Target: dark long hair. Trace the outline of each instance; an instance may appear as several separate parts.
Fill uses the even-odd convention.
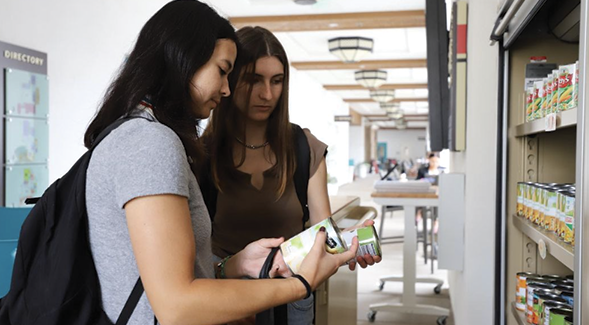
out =
[[[197,171],[196,164],[201,161],[203,151],[196,131],[199,121],[192,108],[195,104],[190,95],[190,82],[197,70],[209,60],[219,39],[230,39],[237,43],[236,35],[233,28],[227,20],[221,17],[208,5],[192,0],[176,0],[165,5],[145,24],[139,35],[134,48],[121,69],[117,78],[110,86],[97,113],[87,128],[83,142],[87,148],[91,148],[99,133],[116,120],[133,112],[141,100],[148,96],[154,107],[154,114],[161,123],[171,128],[180,138],[186,150],[187,155],[193,159],[192,170]]]
[[[284,68],[283,90],[275,108],[270,116],[267,124],[266,137],[272,150],[276,157],[276,164],[272,169],[279,179],[278,186],[276,190],[277,199],[281,197],[288,183],[293,177],[295,169],[296,159],[292,142],[292,131],[289,120],[288,100],[289,78],[289,64],[285,50],[277,38],[267,29],[260,27],[244,27],[237,31],[237,35],[240,46],[239,53],[234,69],[229,81],[231,89],[236,89],[238,82],[248,87],[245,106],[249,108],[249,103],[253,86],[248,80],[239,77],[254,74],[257,59],[269,56],[276,57],[282,64]],[[223,183],[226,177],[231,177],[235,171],[245,160],[245,148],[241,147],[241,153],[236,167],[235,164],[233,147],[236,137],[247,143],[245,132],[245,128],[247,112],[242,112],[234,102],[234,95],[224,99],[219,108],[214,112],[206,133],[206,141],[210,156],[212,177],[217,188],[222,191]]]

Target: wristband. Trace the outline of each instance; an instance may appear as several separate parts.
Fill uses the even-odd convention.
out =
[[[219,269],[219,279],[226,279],[225,269],[225,265],[226,263],[233,255],[227,255],[222,261],[217,264],[217,266]]]
[[[298,279],[302,282],[306,289],[307,293],[305,297],[305,299],[310,297],[312,293],[311,287],[310,285],[304,277],[298,274],[293,274],[292,277],[294,277]]]

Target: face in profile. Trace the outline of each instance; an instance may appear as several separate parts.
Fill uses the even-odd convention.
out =
[[[226,39],[219,39],[216,43],[213,53],[209,60],[201,67],[195,73],[190,83],[191,96],[194,104],[194,113],[200,118],[209,118],[210,112],[218,106],[222,97],[226,97],[230,95],[228,80],[228,76],[233,68],[237,53],[237,49],[235,44],[232,40]]]
[[[237,107],[243,112],[247,112],[247,118],[252,121],[260,122],[268,120],[275,108],[281,96],[283,90],[284,76],[284,66],[277,57],[271,56],[267,56],[258,59],[255,64],[255,70],[253,74],[246,72],[240,76],[235,92],[234,102]],[[251,88],[251,94],[249,102],[247,104],[247,92]]]
[[[436,156],[434,156],[429,158],[429,163],[430,169],[438,168],[439,166],[439,158]]]

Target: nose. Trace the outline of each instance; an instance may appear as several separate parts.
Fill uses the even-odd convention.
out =
[[[272,95],[271,87],[269,83],[264,83],[259,93],[259,97],[264,100],[271,100],[273,96]]]
[[[229,88],[229,83],[227,78],[225,78],[224,77],[223,82],[221,89],[221,96],[224,97],[228,97],[231,93],[230,86]]]

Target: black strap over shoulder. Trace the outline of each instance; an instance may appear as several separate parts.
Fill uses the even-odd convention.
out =
[[[308,197],[307,196],[310,171],[310,149],[306,135],[300,126],[291,123],[293,130],[293,134],[295,146],[296,158],[296,169],[294,175],[294,181],[295,189],[303,210],[303,226],[309,219]]]
[[[288,325],[287,305],[281,305],[256,314],[256,325]],[[279,247],[273,247],[271,251],[264,263],[260,272],[259,277],[261,279],[265,279],[269,278],[269,274],[272,268],[273,264],[273,260],[275,256],[279,250]]]

